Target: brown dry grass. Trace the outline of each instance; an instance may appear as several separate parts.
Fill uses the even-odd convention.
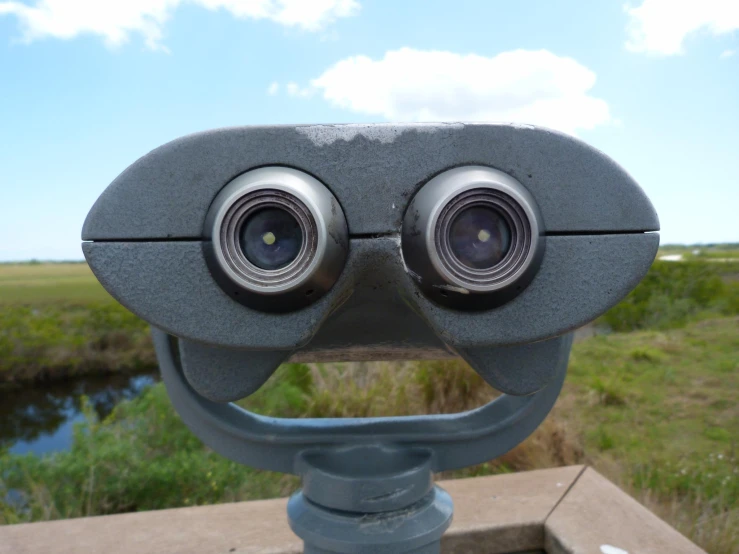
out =
[[[309,397],[306,417],[359,417],[392,416],[461,412],[481,406],[495,398],[499,394],[463,361],[452,359],[401,364],[385,362],[334,364],[317,364],[311,366],[314,389]],[[486,472],[521,471],[584,463],[583,449],[575,432],[559,415],[568,400],[561,402],[559,406],[529,438],[512,450],[494,461],[471,468],[442,474],[442,478],[476,475]]]
[[[498,393],[467,365],[457,359],[409,363],[373,362],[338,364],[312,364],[311,369],[313,386],[305,416],[310,417],[364,417],[414,415],[433,413],[453,413],[468,410],[482,405],[494,398]]]

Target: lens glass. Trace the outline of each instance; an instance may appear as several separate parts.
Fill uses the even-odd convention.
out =
[[[299,224],[295,217],[285,210],[278,208],[263,208],[250,215],[242,227],[240,234],[240,245],[245,256],[254,265],[265,270],[277,270],[287,266],[296,259],[302,247],[303,235]]]
[[[490,269],[502,261],[510,249],[512,232],[508,223],[498,210],[484,206],[473,206],[463,210],[455,217],[450,226],[449,233],[449,245],[452,252],[460,263],[470,268],[477,269]]]

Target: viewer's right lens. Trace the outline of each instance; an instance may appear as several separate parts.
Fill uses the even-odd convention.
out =
[[[489,269],[497,265],[503,260],[510,249],[512,234],[509,224],[500,212],[496,209],[484,206],[473,206],[463,210],[455,217],[450,226],[449,233],[449,246],[453,254],[461,264],[470,268],[480,270]]]
[[[242,228],[240,235],[240,244],[246,258],[254,265],[265,270],[277,270],[287,266],[296,259],[301,249],[303,241],[303,234],[296,218],[286,211],[279,208],[264,208],[255,212],[248,217]]]

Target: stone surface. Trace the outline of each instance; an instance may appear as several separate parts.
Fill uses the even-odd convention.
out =
[[[538,549],[544,545],[544,522],[583,470],[583,465],[527,472],[489,477],[448,481],[442,485],[450,492],[455,504],[453,524],[442,540],[442,553],[447,554],[499,554]]]
[[[442,540],[442,554],[501,554],[545,551],[549,554],[606,554],[623,551],[629,554],[704,554],[704,552],[592,469],[572,465],[568,467],[438,483],[452,495],[455,505],[454,522]],[[96,553],[119,554],[300,554],[303,544],[290,532],[286,519],[286,499],[277,499],[86,518],[0,527],[0,554]]]
[[[0,554],[56,553],[61,554],[93,553],[100,554],[221,554],[232,552],[243,554],[297,554],[302,552],[302,543],[290,532],[286,520],[286,499],[224,504],[211,506],[173,509],[9,526],[0,528]]]
[[[583,473],[546,522],[546,551],[550,554],[703,554],[706,553],[617,487],[589,467]]]
[[[277,499],[86,518],[0,527],[0,554],[71,554],[76,553],[137,554],[298,554],[303,544],[292,534],[286,522],[286,499]],[[579,466],[563,468],[439,483],[454,497],[455,507],[454,523],[443,540],[443,552],[458,554],[514,552],[541,547],[544,539],[542,523],[582,470]]]

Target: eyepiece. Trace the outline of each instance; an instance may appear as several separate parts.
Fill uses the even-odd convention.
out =
[[[404,220],[402,246],[405,263],[425,294],[440,304],[462,309],[482,309],[494,307],[508,301],[523,290],[538,269],[544,246],[539,213],[533,198],[521,184],[510,176],[495,169],[479,166],[466,166],[447,171],[433,178],[420,189],[411,202]]]
[[[217,195],[206,218],[204,247],[211,272],[225,292],[241,303],[265,311],[288,311],[301,308],[315,301],[331,288],[342,270],[348,249],[348,232],[343,212],[331,192],[315,178],[297,170],[281,167],[267,167],[250,171],[234,179]]]

